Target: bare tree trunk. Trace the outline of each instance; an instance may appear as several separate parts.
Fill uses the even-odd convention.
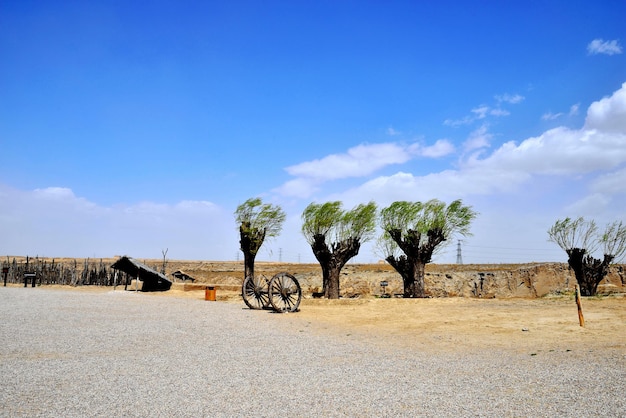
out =
[[[400,275],[403,281],[403,298],[410,298],[413,293],[415,276],[414,273],[413,264],[408,261],[407,257],[403,255],[397,258],[391,255],[386,258],[386,260]]]
[[[329,270],[329,275],[327,287],[325,290],[325,297],[329,299],[339,299],[340,295],[340,274],[341,268],[334,267]]]
[[[249,222],[243,222],[240,228],[240,248],[244,255],[244,279],[249,276],[254,277],[254,264],[257,253],[263,243],[266,234],[266,230],[259,230],[251,228]]]
[[[404,255],[397,258],[390,256],[385,259],[401,276],[403,280],[403,298],[422,298],[426,296],[424,282],[425,263],[415,259],[409,259]]]
[[[413,288],[411,292],[411,297],[420,298],[426,298],[424,281],[425,271],[425,263],[416,260],[414,271],[415,279],[413,282]]]
[[[244,279],[250,276],[254,277],[255,272],[254,271],[254,267],[256,254],[248,253],[244,252]]]
[[[405,254],[396,259],[392,254],[386,259],[402,277],[404,282],[404,298],[426,298],[424,281],[425,271],[425,265],[431,261],[432,255],[435,249],[445,238],[442,230],[437,228],[427,230],[427,241],[420,245],[421,239],[421,234],[417,231],[411,230],[406,231],[404,238],[401,229],[392,229],[387,231],[399,247]]]
[[[314,254],[322,269],[322,274],[324,297],[331,299],[339,299],[340,295],[340,274],[341,270],[348,260],[357,255],[360,248],[360,242],[356,239],[350,239],[337,243],[333,244],[333,252],[326,246],[325,235],[319,234],[314,237],[313,243],[311,246]]]
[[[328,297],[327,290],[329,287],[330,275],[331,275],[329,267],[327,264],[322,264],[320,261],[320,265],[322,269],[322,290],[323,296],[327,298]]]

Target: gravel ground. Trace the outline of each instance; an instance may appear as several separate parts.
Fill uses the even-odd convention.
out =
[[[109,417],[230,416],[410,416],[457,417],[480,416],[514,417],[597,416],[626,417],[626,358],[623,352],[548,352],[533,356],[509,351],[422,353],[363,336],[327,332],[298,318],[298,314],[276,314],[266,311],[251,311],[238,304],[156,296],[124,291],[91,292],[9,287],[0,289],[0,416]]]

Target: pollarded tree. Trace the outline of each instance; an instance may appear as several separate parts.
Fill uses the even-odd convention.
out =
[[[244,277],[250,276],[254,277],[254,264],[256,256],[265,239],[278,236],[281,230],[286,217],[280,206],[268,204],[264,204],[260,198],[252,198],[238,206],[235,212],[236,221],[239,225],[240,235],[240,248],[244,255]]]
[[[468,236],[471,222],[478,215],[468,206],[464,206],[461,200],[456,200],[448,205],[438,200],[434,199],[425,203],[417,202],[398,201],[381,210],[380,217],[380,225],[384,232],[379,240],[379,247],[382,251],[386,261],[401,275],[404,283],[404,298],[426,297],[424,283],[425,265],[431,261],[433,253],[442,247],[454,235]]]
[[[574,272],[582,296],[592,296],[596,294],[598,285],[608,274],[610,263],[620,259],[626,252],[626,226],[621,222],[613,222],[607,225],[604,232],[600,233],[595,221],[585,221],[582,216],[574,220],[567,218],[563,220],[557,220],[553,226],[548,230],[549,240],[560,246],[568,254],[568,263]],[[595,258],[594,255],[600,249],[604,258]]]
[[[312,203],[306,207],[302,215],[303,222],[302,231],[322,269],[324,297],[331,299],[339,299],[340,283],[339,279],[341,270],[348,261],[358,254],[361,244],[373,238],[376,225],[376,213],[377,209],[375,203],[361,204],[349,211],[343,211],[341,202],[336,201],[322,204]]]

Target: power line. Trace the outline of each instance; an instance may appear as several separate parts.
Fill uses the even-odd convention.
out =
[[[548,251],[563,252],[563,250],[556,248],[549,248],[551,249],[543,248],[521,248],[507,247],[503,247],[497,246],[499,247],[480,246],[470,245],[466,245],[466,247],[476,248],[493,249],[511,250],[524,251]]]

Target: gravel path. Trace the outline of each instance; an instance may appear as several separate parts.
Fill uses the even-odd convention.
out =
[[[411,416],[456,417],[479,416],[515,417],[596,416],[626,417],[626,359],[623,352],[551,352],[534,356],[506,351],[441,353],[422,353],[357,336],[326,332],[298,318],[298,314],[280,314],[244,309],[244,305],[156,296],[124,291],[90,292],[9,287],[0,289],[0,416],[108,417],[233,416]]]

